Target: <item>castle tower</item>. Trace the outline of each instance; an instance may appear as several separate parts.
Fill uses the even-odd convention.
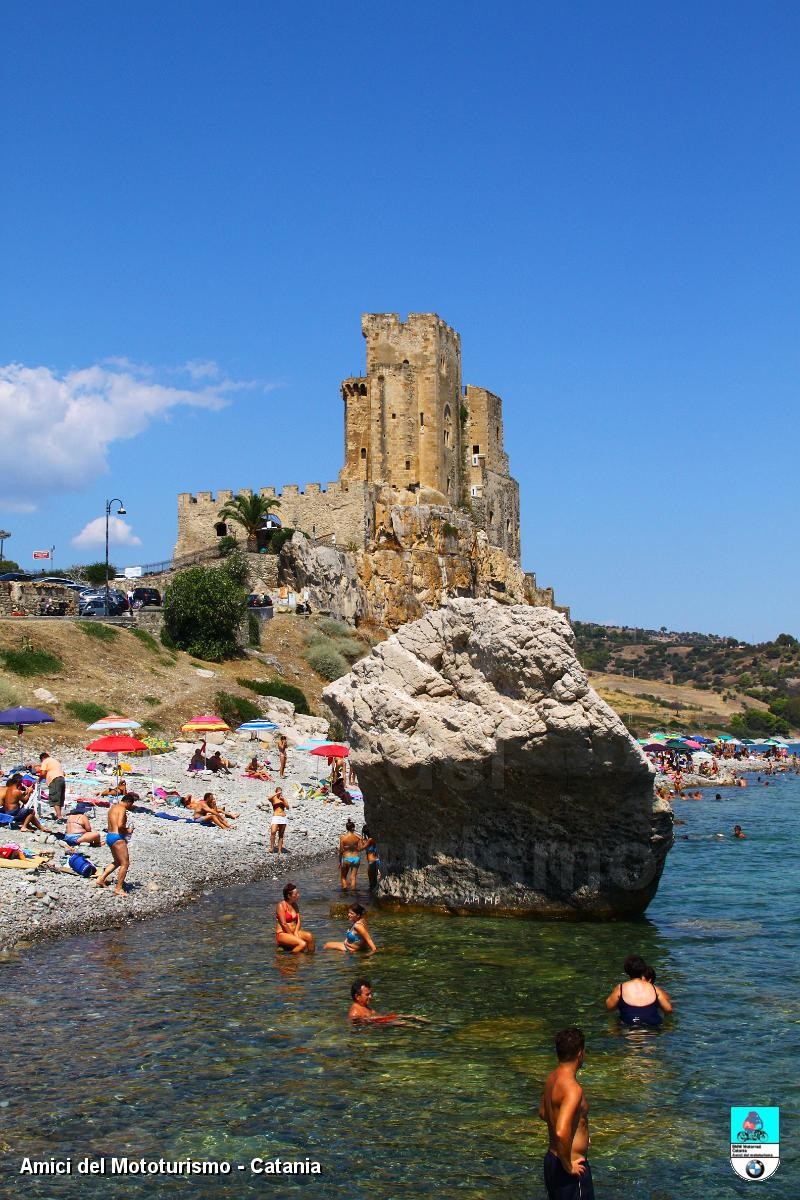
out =
[[[341,385],[345,408],[345,464],[340,477],[406,488],[415,484],[438,491],[454,505],[462,499],[461,351],[459,335],[435,314],[410,314],[404,323],[397,314],[364,314],[361,329],[366,340],[367,376],[346,381]]]

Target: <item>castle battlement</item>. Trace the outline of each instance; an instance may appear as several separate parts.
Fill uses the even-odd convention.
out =
[[[383,488],[411,497],[432,492],[444,497],[453,509],[467,505],[492,546],[504,550],[514,562],[519,563],[519,489],[509,474],[503,443],[502,401],[483,388],[462,387],[460,334],[435,313],[410,313],[404,320],[396,313],[362,314],[361,327],[366,343],[366,374],[346,378],[339,387],[345,410],[345,460],[338,479],[325,485],[316,482],[261,487],[258,494],[281,501],[275,513],[283,526],[299,528],[313,537],[332,537],[339,543],[368,548],[375,533],[375,501]],[[229,490],[183,493],[178,497],[179,531],[176,555],[189,554],[212,545],[218,536],[239,535],[235,524],[219,519],[219,509],[235,495]],[[240,494],[253,495],[252,489],[240,489]]]

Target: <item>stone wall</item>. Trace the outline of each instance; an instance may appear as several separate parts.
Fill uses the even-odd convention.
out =
[[[16,582],[0,581],[0,618],[14,615],[35,616],[42,615],[42,605],[50,601],[60,605],[66,605],[65,615],[78,615],[78,600],[76,590],[60,585],[47,585],[24,581]]]
[[[260,489],[261,496],[280,498],[280,508],[276,511],[282,526],[300,529],[312,538],[333,537],[337,544],[364,545],[369,532],[371,507],[369,486],[361,480],[329,482],[324,489],[319,483],[309,483],[302,488],[294,484],[285,485],[279,492],[271,486]],[[178,539],[175,549],[175,557],[194,553],[213,545],[219,537],[226,534],[242,539],[241,528],[220,522],[219,510],[235,494],[226,490],[216,493],[200,492],[195,495],[184,493],[178,496]],[[250,494],[248,489],[241,489],[241,494]]]

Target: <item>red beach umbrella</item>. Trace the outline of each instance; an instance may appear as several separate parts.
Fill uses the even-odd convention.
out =
[[[118,735],[110,735],[98,739],[87,745],[86,749],[93,752],[122,753],[131,753],[137,751],[148,751],[147,745],[138,739],[130,736]]]
[[[310,751],[310,755],[323,757],[327,759],[342,758],[348,757],[350,752],[349,747],[342,744],[328,743],[316,747]]]

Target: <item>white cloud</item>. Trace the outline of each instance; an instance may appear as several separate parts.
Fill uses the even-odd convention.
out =
[[[209,378],[210,364],[206,364],[205,382],[194,372],[182,370],[190,378],[186,387],[156,383],[154,369],[120,360],[59,374],[47,368],[12,364],[0,367],[0,428],[5,452],[0,477],[0,506],[15,511],[33,511],[44,495],[82,489],[95,476],[108,472],[107,451],[112,443],[138,436],[155,420],[166,416],[178,406],[217,410],[225,405],[233,392],[250,385],[225,379],[213,381]]]
[[[84,549],[105,546],[105,517],[101,516],[92,520],[71,540],[73,546]],[[141,545],[141,539],[133,533],[132,527],[128,523],[116,516],[110,516],[109,521],[109,545],[128,546],[136,546]]]

